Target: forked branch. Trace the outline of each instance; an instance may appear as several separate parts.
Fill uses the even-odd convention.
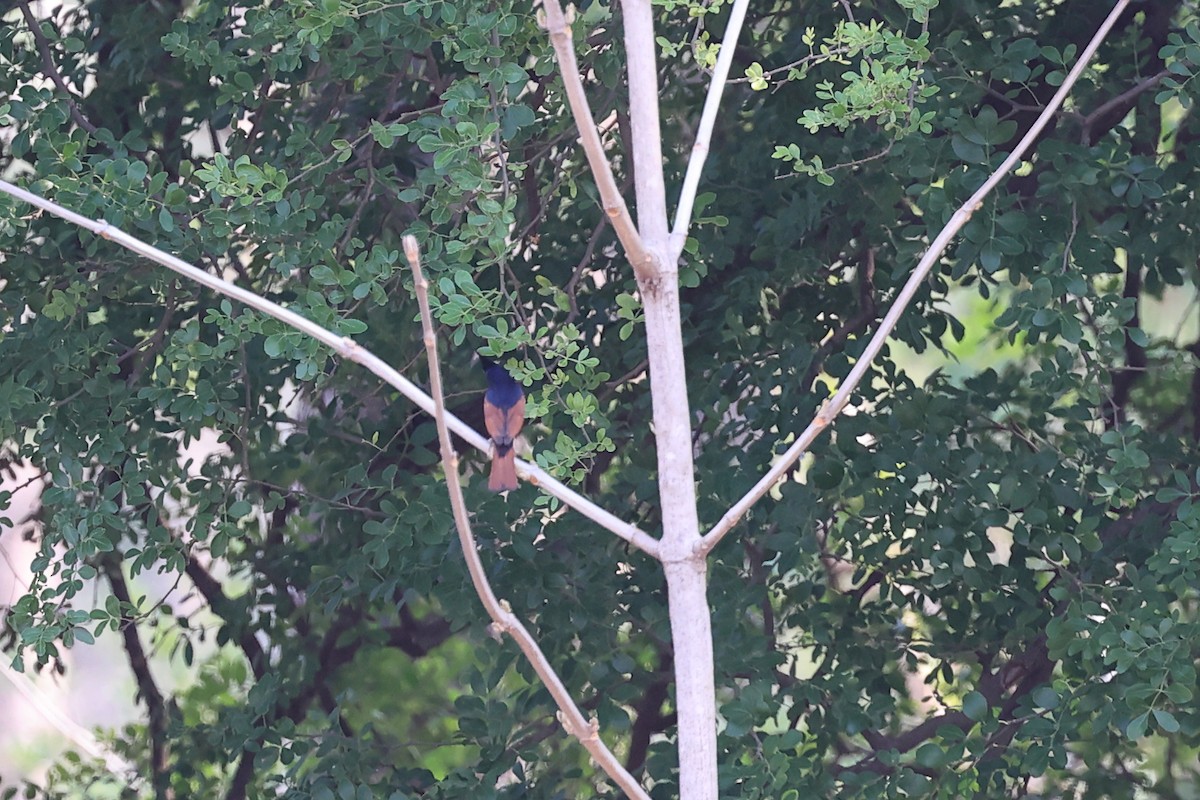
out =
[[[639,275],[648,275],[654,271],[655,258],[645,247],[623,197],[620,192],[606,155],[587,99],[574,50],[571,30],[558,0],[545,0],[543,4],[547,31],[556,54],[568,100],[592,174],[595,178],[604,209],[632,265]]]

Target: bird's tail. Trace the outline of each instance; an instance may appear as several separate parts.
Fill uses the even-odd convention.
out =
[[[515,466],[515,451],[510,447],[504,448],[502,453],[500,446],[493,449],[491,471],[488,486],[491,491],[500,492],[514,490],[518,487],[518,483]]]

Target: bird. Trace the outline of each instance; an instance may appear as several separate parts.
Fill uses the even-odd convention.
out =
[[[483,399],[484,419],[486,428],[493,443],[492,462],[488,488],[494,492],[502,492],[516,489],[518,485],[513,447],[513,440],[521,432],[524,422],[525,397],[521,386],[512,378],[504,367],[485,357],[480,357],[486,373],[488,386]]]

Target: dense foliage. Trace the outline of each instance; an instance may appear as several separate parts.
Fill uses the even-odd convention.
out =
[[[1197,792],[1200,511],[1194,506],[1200,402],[1195,298],[1200,138],[1193,112],[1200,33],[1194,2],[1146,0],[1124,16],[1027,164],[976,213],[897,331],[898,342],[809,461],[715,550],[711,566],[723,795],[747,798],[962,796],[1179,797]],[[39,545],[35,585],[6,614],[8,658],[23,648],[30,668],[58,663],[98,633],[123,638],[147,724],[112,733],[114,746],[143,767],[137,797],[582,797],[614,793],[554,720],[553,705],[511,644],[492,641],[458,555],[429,420],[374,379],[299,335],[7,197],[0,207],[0,465],[32,464],[44,484],[36,516],[11,522]],[[655,460],[638,298],[576,143],[547,39],[528,3],[466,1],[298,0],[258,4],[92,0],[49,12],[33,35],[21,8],[0,25],[0,165],[4,174],[356,338],[420,382],[425,366],[399,236],[416,233],[434,273],[448,379],[457,411],[480,428],[478,348],[505,357],[527,385],[534,456],[620,516],[656,531]],[[754,482],[847,370],[928,241],[1027,128],[1108,9],[1094,0],[810,2],[752,3],[681,277],[702,520],[710,524]],[[657,798],[675,795],[669,634],[659,566],[526,486],[504,498],[488,494],[471,455],[469,494],[496,590],[529,625],[605,737]],[[725,8],[659,4],[668,181],[680,181]],[[619,5],[595,1],[575,11],[576,44],[617,173],[628,182]],[[119,782],[98,765],[69,761],[54,771],[36,796],[79,796]],[[168,695],[144,655],[157,641],[192,677]],[[141,598],[139,575],[182,575],[167,598]],[[917,379],[909,352],[939,354],[948,366]],[[189,463],[179,448],[212,433],[220,444]],[[95,582],[110,596],[92,608]]]

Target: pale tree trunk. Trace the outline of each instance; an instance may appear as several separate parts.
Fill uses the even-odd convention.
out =
[[[653,15],[651,0],[626,0],[622,3],[630,101],[630,123],[633,141],[626,145],[633,155],[638,231],[645,249],[654,256],[651,263],[635,270],[644,311],[657,459],[662,531],[660,555],[666,575],[673,651],[677,719],[680,792],[682,800],[717,800],[716,712],[711,617],[707,599],[706,559],[698,551],[700,536],[694,477],[691,422],[681,330],[677,254],[671,252],[663,172]]]
[[[675,268],[663,269],[663,278],[642,289],[650,365],[650,374],[663,533],[659,548],[667,582],[674,665],[681,797],[685,800],[714,800],[717,796],[716,722],[713,650],[710,611],[706,598],[707,583],[706,560],[697,548],[700,540],[694,483],[690,419],[680,324],[678,287]]]

